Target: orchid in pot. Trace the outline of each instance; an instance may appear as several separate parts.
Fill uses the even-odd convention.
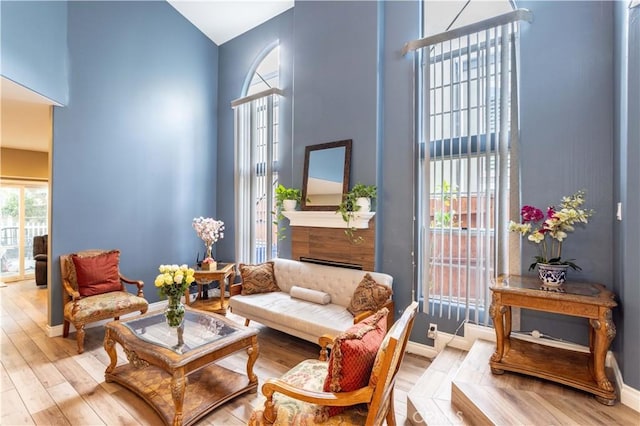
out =
[[[204,259],[202,262],[202,267],[208,270],[211,265],[215,265],[215,260],[212,256],[212,247],[215,242],[224,237],[224,222],[222,221],[211,218],[198,217],[193,219],[192,225],[199,237],[204,241],[206,249],[206,254]]]
[[[581,190],[570,196],[563,197],[559,208],[552,206],[547,208],[546,214],[541,210],[533,206],[526,205],[521,208],[521,223],[509,222],[509,230],[527,237],[528,241],[538,245],[539,254],[534,257],[536,261],[530,265],[529,270],[533,270],[537,265],[540,278],[547,284],[561,284],[565,279],[565,272],[570,267],[575,270],[581,270],[580,266],[574,263],[574,259],[562,259],[562,246],[569,233],[575,231],[575,225],[581,223],[586,224],[593,214],[593,210],[584,208],[585,198],[585,191]],[[550,273],[545,265],[555,266]]]

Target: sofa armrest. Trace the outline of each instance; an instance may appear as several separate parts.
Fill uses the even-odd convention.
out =
[[[389,314],[387,316],[387,330],[389,330],[394,323],[394,303],[390,298],[381,308],[385,307],[389,310]],[[354,317],[354,325],[362,321],[371,315],[375,314],[375,311],[366,311],[359,314]]]
[[[237,295],[240,295],[242,290],[242,283],[237,283],[239,284],[232,284],[229,289],[230,297]]]

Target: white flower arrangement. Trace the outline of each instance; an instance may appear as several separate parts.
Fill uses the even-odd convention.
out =
[[[224,222],[222,221],[211,218],[198,217],[193,219],[192,225],[198,235],[204,242],[207,249],[207,258],[211,258],[211,246],[220,239],[224,237]]]

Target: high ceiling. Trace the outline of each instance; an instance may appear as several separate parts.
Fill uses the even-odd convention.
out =
[[[167,0],[172,6],[216,44],[220,45],[257,26],[294,6],[294,0],[171,0]]]

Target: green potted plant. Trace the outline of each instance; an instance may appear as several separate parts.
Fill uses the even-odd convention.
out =
[[[294,210],[299,202],[301,201],[301,190],[294,188],[288,188],[280,184],[279,184],[275,191],[276,205],[278,211],[285,210],[285,211]]]
[[[279,183],[275,190],[276,211],[271,213],[275,214],[273,222],[278,227],[278,222],[285,218],[281,211],[290,211],[295,210],[297,205],[301,200],[302,195],[301,190],[294,188],[289,188]],[[280,239],[284,239],[285,237],[282,232],[283,228],[278,228],[276,232]]]
[[[364,240],[360,236],[356,237],[355,234],[356,228],[349,225],[354,212],[369,212],[371,209],[371,201],[376,199],[377,195],[377,187],[374,185],[365,185],[361,183],[357,183],[348,193],[344,194],[343,200],[338,207],[337,212],[339,212],[344,220],[347,224],[346,234],[353,243],[360,243]]]

